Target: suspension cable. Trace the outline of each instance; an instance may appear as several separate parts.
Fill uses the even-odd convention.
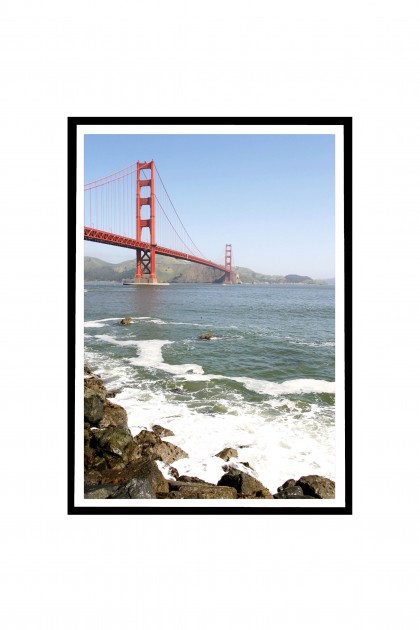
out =
[[[120,173],[132,167],[132,166],[137,163],[135,162],[115,172],[111,173],[110,174],[89,182],[86,182],[84,185],[86,186],[97,182],[102,180],[107,179],[112,176]]]
[[[189,250],[192,255],[194,256],[196,255],[185,242],[182,238],[178,233],[176,229],[173,225],[159,200],[155,193],[155,198],[158,203],[164,214],[171,226],[173,230],[176,234],[185,247]]]
[[[155,163],[155,170],[157,173],[161,183],[171,204],[173,209],[179,220],[184,230],[191,242],[195,248],[200,254],[202,258],[206,258],[206,256],[202,253],[193,240],[184,225],[173,203],[165,186],[158,170]]]

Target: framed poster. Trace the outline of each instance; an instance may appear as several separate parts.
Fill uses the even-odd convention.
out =
[[[69,347],[68,514],[217,513],[352,514],[351,310],[352,129],[352,118],[69,118]]]

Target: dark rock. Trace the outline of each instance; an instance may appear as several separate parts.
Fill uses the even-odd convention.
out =
[[[108,393],[101,379],[97,376],[92,374],[89,367],[85,365],[84,402],[84,448],[85,480],[87,474],[92,471],[102,471],[109,468],[122,468],[132,461],[139,460],[140,452],[127,426],[127,413],[122,407],[106,399]]]
[[[129,464],[121,470],[107,470],[102,472],[101,479],[102,484],[112,484],[115,488],[111,498],[155,498],[158,493],[166,495],[169,491],[168,481],[163,476],[155,462],[151,460],[140,460]],[[151,496],[145,496],[146,494]]]
[[[91,389],[85,389],[84,396],[84,415],[85,421],[90,423],[92,425],[98,424],[102,417],[104,412],[105,400],[105,395],[101,392],[95,391]]]
[[[169,482],[171,489],[168,496],[169,499],[237,499],[237,490],[231,487],[216,486],[212,484],[183,482]]]
[[[237,458],[238,457],[238,453],[236,449],[232,448],[225,448],[217,454],[216,453],[216,457],[218,457],[222,459],[227,462],[228,461],[233,457]]]
[[[136,477],[129,480],[124,486],[120,486],[117,490],[110,495],[110,499],[152,499],[157,498],[157,494],[154,492],[151,480],[148,478]]]
[[[106,499],[110,496],[111,492],[107,487],[103,486],[98,486],[93,489],[87,490],[85,487],[84,498],[87,499]]]
[[[283,492],[286,498],[299,498],[303,496],[305,494],[300,486],[294,485],[296,486],[292,486],[286,487],[283,491]]]
[[[180,478],[179,477],[179,473],[177,469],[171,466],[168,469],[168,473],[173,477],[176,479]]]
[[[104,407],[103,416],[99,422],[99,428],[116,427],[120,426],[127,427],[128,422],[127,413],[125,409],[119,405],[118,405],[107,400],[106,399]]]
[[[295,484],[302,488],[304,494],[315,498],[326,499],[335,499],[335,482],[325,477],[314,475],[302,476]]]
[[[98,448],[96,452],[104,458],[109,468],[122,468],[134,459],[139,459],[140,455],[137,447],[128,428],[119,426],[121,427],[109,427],[103,431],[98,431],[98,435],[93,434]],[[92,445],[93,440],[90,441]]]
[[[184,450],[177,446],[167,442],[161,441],[161,443],[152,448],[151,451],[153,454],[153,459],[161,460],[164,463],[168,465],[176,461],[184,458],[188,458],[190,456]]]
[[[127,325],[132,323],[133,321],[131,317],[124,317],[120,322],[121,325]]]
[[[143,447],[144,446],[152,446],[159,442],[160,440],[159,436],[155,433],[153,431],[149,431],[143,428],[134,438],[135,442],[139,445]]]
[[[269,490],[262,485],[258,480],[251,476],[236,469],[231,467],[226,474],[225,473],[219,481],[217,485],[232,487],[236,489],[240,498],[265,498],[272,499],[273,497]]]
[[[204,340],[209,340],[213,338],[215,336],[211,333],[207,332],[208,333],[202,333],[199,337],[199,339]]]
[[[102,380],[99,376],[92,374],[84,376],[84,387],[85,391],[90,390],[102,393],[106,398],[107,392]]]
[[[191,477],[186,475],[182,475],[177,478],[177,482],[178,482],[201,483],[209,485],[215,485],[213,484],[209,484],[205,481],[196,477]],[[170,490],[171,488],[171,483],[174,483],[170,481],[169,480]]]
[[[152,426],[152,431],[159,437],[163,437],[174,436],[175,434],[170,430],[161,426],[156,424]]]
[[[277,490],[279,492],[289,487],[294,486],[296,485],[296,481],[293,479],[289,479],[280,486]]]
[[[115,398],[116,395],[122,392],[122,388],[120,388],[115,390],[109,391],[107,393],[107,398]]]
[[[88,443],[86,443],[86,438],[85,436],[84,455],[84,466],[85,470],[89,469],[94,468],[95,461],[96,455],[95,451],[90,447]]]
[[[276,499],[285,499],[287,498],[286,494],[282,491],[278,491],[277,493],[273,494],[273,498]]]
[[[158,460],[169,465],[178,460],[188,457],[188,454],[179,447],[168,442],[163,441],[156,433],[146,430],[142,430],[134,439],[135,443],[140,447],[142,457]]]
[[[92,469],[101,469],[106,468],[106,463],[103,457],[98,454],[98,449],[95,449],[94,447],[96,443],[96,438],[90,428],[84,430],[84,465],[85,471]],[[93,447],[90,445],[93,444]]]
[[[85,470],[84,478],[85,484],[95,486],[101,483],[102,478],[102,474],[101,471],[95,470],[87,470],[86,472]]]
[[[126,410],[105,400],[104,407],[104,415],[97,421],[98,414],[89,415],[92,410],[88,410],[88,417],[92,423],[99,424],[100,428],[93,427],[86,421],[84,431],[84,457],[85,483],[89,480],[93,483],[99,482],[103,472],[109,469],[121,469],[131,462],[140,459],[140,453],[127,426]],[[99,392],[93,392],[93,396],[88,396],[88,400],[98,400]],[[121,423],[117,426],[111,425]]]

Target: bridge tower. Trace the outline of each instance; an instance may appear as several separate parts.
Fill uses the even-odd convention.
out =
[[[148,228],[150,236],[150,250],[140,248],[136,250],[136,268],[135,283],[148,283],[152,284],[157,283],[156,270],[156,244],[155,221],[155,201],[154,180],[155,172],[154,160],[150,162],[143,163],[137,162],[136,211],[136,241],[142,241],[142,228]],[[143,206],[149,206],[150,209],[149,218],[142,218],[142,210]],[[150,179],[141,179],[141,170],[150,170]],[[142,197],[142,189],[146,187],[150,187],[150,197]]]
[[[226,271],[225,273],[224,284],[233,284],[234,273],[232,267],[232,244],[226,244],[225,251],[225,267]]]

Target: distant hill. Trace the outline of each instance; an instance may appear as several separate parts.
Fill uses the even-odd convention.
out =
[[[284,283],[285,281],[284,276],[276,275],[271,275],[261,274],[254,271],[248,268],[240,267],[236,267],[236,271],[239,275],[240,279],[242,283],[251,283],[249,284],[258,283],[266,283],[264,282],[273,283]]]
[[[221,281],[223,277],[223,273],[218,270],[185,261],[181,261],[157,255],[156,259],[157,273],[159,280],[163,282],[210,283]],[[129,260],[121,263],[109,263],[93,257],[85,256],[84,261],[84,278],[85,282],[94,281],[115,281],[120,282],[124,280],[131,280],[135,277],[136,259]]]
[[[284,276],[280,275],[269,275],[256,272],[248,268],[236,267],[236,269],[242,283],[259,284],[263,283],[274,284],[298,283],[309,284],[324,284],[324,280],[315,280],[307,276],[302,276],[294,274]]]
[[[218,270],[194,263],[172,259],[164,256],[157,255],[157,274],[160,281],[175,283],[217,283],[222,282],[224,274]],[[109,263],[93,257],[85,256],[84,261],[84,282],[95,281],[111,281],[120,282],[124,280],[132,280],[135,275],[135,258],[121,263]],[[308,276],[290,275],[285,276],[261,274],[245,267],[234,267],[241,283],[248,284],[261,284],[265,283],[274,284],[293,283],[316,284],[324,284],[324,280],[314,280]]]
[[[312,280],[310,277],[306,276],[302,276],[294,274],[290,274],[285,276],[285,281],[288,283],[305,283]]]

